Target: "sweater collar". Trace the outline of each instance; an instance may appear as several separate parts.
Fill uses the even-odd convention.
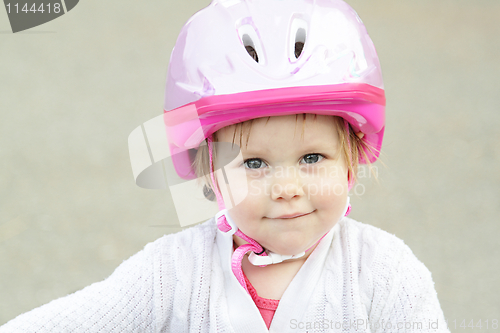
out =
[[[303,265],[288,287],[280,301],[270,328],[269,332],[282,332],[284,327],[288,327],[291,319],[300,320],[305,314],[309,300],[320,278],[323,266],[333,239],[338,236],[339,222],[334,227],[320,242],[316,248]],[[230,320],[235,332],[247,333],[264,332],[268,332],[267,328],[256,306],[251,297],[240,284],[233,273],[231,267],[231,257],[233,253],[233,240],[232,233],[224,233],[217,229],[216,240],[216,246],[224,276],[224,284],[228,310]],[[300,303],[302,306],[295,306]]]

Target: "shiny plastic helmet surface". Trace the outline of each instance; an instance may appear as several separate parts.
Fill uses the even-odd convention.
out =
[[[268,116],[309,113],[340,116],[349,122],[355,131],[365,133],[364,139],[374,150],[375,154],[369,154],[371,163],[376,160],[382,141],[385,123],[385,98],[379,61],[373,44],[361,20],[350,6],[339,0],[216,0],[193,16],[182,29],[171,56],[166,86],[164,114],[174,165],[177,172],[184,179],[195,178],[190,149],[196,149],[202,141],[220,128],[251,119]]]

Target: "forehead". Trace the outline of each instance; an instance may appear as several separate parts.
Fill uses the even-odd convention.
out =
[[[309,114],[305,115],[300,114],[298,115],[277,116],[271,117],[259,118],[252,121],[226,127],[222,129],[217,133],[218,141],[225,142],[230,142],[242,146],[242,151],[256,149],[263,150],[274,147],[292,148],[298,145],[303,146],[315,146],[328,145],[329,147],[336,146],[339,140],[335,118],[331,116],[313,115]]]

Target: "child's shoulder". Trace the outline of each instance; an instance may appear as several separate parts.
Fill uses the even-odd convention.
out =
[[[371,267],[371,269],[378,269],[383,270],[387,273],[401,270],[410,267],[419,271],[419,274],[430,274],[425,266],[418,259],[413,253],[411,249],[398,237],[377,227],[367,224],[359,222],[349,218],[344,218],[339,223],[339,242],[341,247],[347,252],[349,252],[349,257],[356,260],[360,267]]]
[[[390,285],[402,279],[413,285],[419,285],[419,288],[426,288],[430,285],[433,285],[431,274],[424,264],[417,258],[409,247],[398,237],[374,226],[362,223],[349,218],[344,218],[339,223],[339,229],[337,243],[337,249],[342,253],[343,261],[348,263],[354,271],[358,271],[360,280],[372,281],[368,284],[375,286],[378,285],[385,290],[385,285]]]
[[[196,226],[194,226],[183,230],[179,232],[166,235],[146,245],[144,251],[150,254],[156,254],[162,256],[169,255],[167,256],[178,255],[185,256],[196,255],[200,253],[207,253],[213,246],[215,242],[216,230],[216,225],[213,218]]]
[[[375,226],[356,221],[356,220],[346,217],[339,222],[340,234],[344,237],[349,237],[350,242],[354,241],[362,245],[381,247],[385,247],[393,249],[401,249],[407,247],[403,240],[394,235]]]
[[[400,322],[427,323],[430,319],[434,321],[438,318],[444,322],[431,273],[404,242],[394,235],[373,226],[347,218],[339,222],[338,236],[333,244],[331,268],[340,267],[345,280],[359,288],[360,296],[373,322],[387,321]],[[338,265],[341,260],[343,265]],[[444,328],[442,332],[448,332]]]

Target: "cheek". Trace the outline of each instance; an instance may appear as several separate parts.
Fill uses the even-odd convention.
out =
[[[348,186],[347,179],[336,177],[323,177],[321,178],[317,178],[306,184],[306,194],[314,207],[320,213],[339,215],[345,207],[348,194]]]
[[[331,198],[347,196],[348,190],[348,185],[347,178],[345,179],[338,177],[316,177],[314,178],[309,178],[305,180],[303,185],[306,192],[308,196],[317,200],[330,200]]]
[[[239,228],[249,235],[260,232],[262,225],[262,219],[266,213],[266,209],[269,203],[269,194],[266,185],[268,183],[265,177],[251,177],[252,174],[239,173],[236,177],[236,172],[232,172],[228,178],[233,196],[238,200],[234,200],[235,204],[234,208],[229,209],[229,213]]]
[[[241,202],[234,207],[229,210],[229,213],[239,228],[248,232],[258,229],[260,221],[265,213],[265,203],[263,202],[261,197],[249,194]]]
[[[265,196],[269,194],[269,183],[267,178],[263,177],[261,173],[254,172],[250,173],[245,172],[245,168],[226,168],[225,180],[227,181],[227,187],[228,191],[222,193],[226,207],[232,207],[233,205],[241,205],[247,207],[254,205],[258,205],[258,201],[262,201]],[[218,175],[219,179],[224,179],[222,173]],[[228,203],[232,203],[229,206]]]

